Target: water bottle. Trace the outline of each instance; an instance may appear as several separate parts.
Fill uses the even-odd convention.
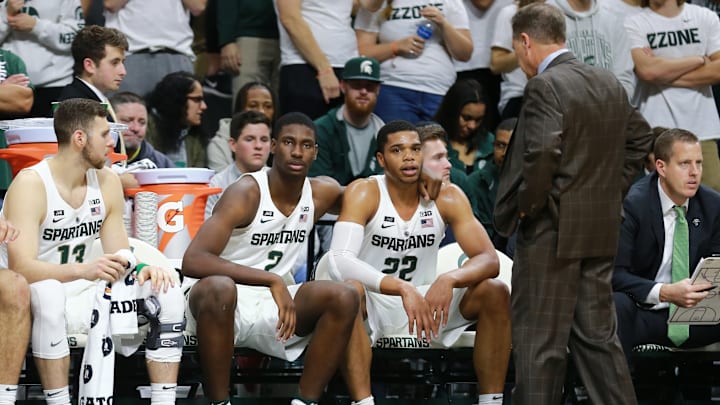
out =
[[[420,21],[417,27],[416,33],[421,39],[427,40],[431,38],[433,34],[434,28],[434,24],[430,20],[424,19]]]

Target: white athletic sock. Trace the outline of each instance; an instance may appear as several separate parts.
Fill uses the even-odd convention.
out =
[[[45,398],[47,405],[70,405],[69,387],[66,386],[58,389],[48,390],[43,390]]]
[[[18,385],[8,385],[0,384],[0,405],[11,405],[15,403],[18,389]]]
[[[151,405],[174,405],[176,398],[176,389],[177,385],[174,383],[151,383]]]
[[[353,401],[352,400],[351,405],[375,405],[374,398],[372,395],[368,397],[358,401]]]
[[[478,396],[478,405],[486,405],[484,404],[493,405],[502,405],[504,396],[503,393],[495,393],[491,394],[482,394]]]

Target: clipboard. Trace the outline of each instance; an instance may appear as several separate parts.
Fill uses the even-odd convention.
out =
[[[668,324],[701,325],[715,325],[720,323],[720,257],[711,256],[700,260],[693,273],[691,280],[691,284],[710,283],[714,286],[708,293],[707,297],[691,308],[685,308],[677,307],[677,310],[668,317]]]

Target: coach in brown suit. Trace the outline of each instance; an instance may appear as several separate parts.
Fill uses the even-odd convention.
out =
[[[505,237],[517,230],[517,247],[512,278],[512,336],[517,380],[512,403],[525,404],[560,404],[566,364],[566,347],[572,352],[582,379],[594,404],[635,404],[636,400],[628,369],[616,333],[616,322],[612,296],[611,279],[619,229],[623,194],[638,171],[650,147],[650,128],[641,116],[629,103],[624,89],[611,72],[580,63],[565,47],[565,20],[559,9],[546,4],[534,4],[519,10],[512,20],[514,49],[522,69],[531,78],[526,85],[522,110],[501,174],[494,216],[496,228]]]

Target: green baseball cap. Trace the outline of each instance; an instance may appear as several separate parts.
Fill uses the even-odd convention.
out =
[[[376,59],[368,57],[361,56],[350,59],[346,63],[341,78],[344,80],[367,80],[377,82],[383,82],[380,78],[380,64]]]

